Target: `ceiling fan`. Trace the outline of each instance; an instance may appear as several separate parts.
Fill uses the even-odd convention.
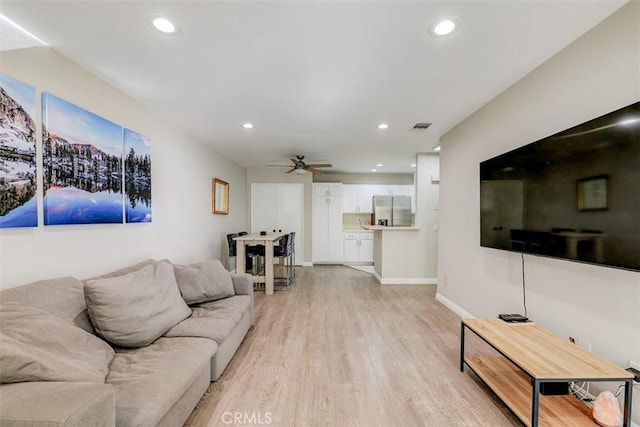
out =
[[[317,169],[318,168],[322,168],[333,167],[332,164],[324,163],[326,164],[308,164],[303,161],[305,156],[301,155],[297,155],[296,159],[290,158],[294,165],[265,165],[268,167],[290,167],[292,168],[285,173],[295,172],[297,174],[303,174],[307,171],[314,173],[322,174],[324,172]]]

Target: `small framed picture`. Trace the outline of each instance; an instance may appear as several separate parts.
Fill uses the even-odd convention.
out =
[[[577,211],[591,211],[608,210],[608,175],[601,175],[580,179],[577,182]]]
[[[229,185],[228,183],[217,178],[214,178],[212,183],[213,191],[213,214],[222,214],[227,215],[229,212]]]

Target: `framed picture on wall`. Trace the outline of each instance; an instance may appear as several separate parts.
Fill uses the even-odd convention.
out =
[[[578,211],[589,211],[608,210],[608,176],[603,175],[579,179],[577,182],[577,207]]]
[[[228,183],[217,178],[214,178],[212,183],[213,191],[213,214],[222,214],[227,215],[229,212],[229,185]]]

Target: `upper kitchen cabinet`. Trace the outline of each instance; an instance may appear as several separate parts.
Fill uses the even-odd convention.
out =
[[[342,196],[343,189],[343,185],[340,183],[314,183],[313,186],[314,197],[338,197]]]
[[[373,213],[372,200],[373,196],[378,195],[404,195],[412,197],[412,210],[414,213],[415,200],[414,185],[382,185],[360,184],[345,184],[343,187],[343,213],[364,213],[366,214]]]
[[[365,185],[345,184],[343,187],[343,213],[373,213],[372,204],[372,200],[377,186],[373,185]]]

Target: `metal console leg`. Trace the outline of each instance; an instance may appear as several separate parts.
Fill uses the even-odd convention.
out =
[[[624,413],[624,417],[623,426],[627,427],[631,427],[631,416],[632,398],[633,380],[630,379],[625,381],[625,390]]]
[[[532,410],[531,427],[538,427],[539,405],[539,400],[540,384],[539,380],[535,379],[533,381]]]
[[[465,326],[463,322],[461,322],[461,336],[460,343],[461,341],[460,356],[460,371],[464,373],[464,358],[465,338]]]

